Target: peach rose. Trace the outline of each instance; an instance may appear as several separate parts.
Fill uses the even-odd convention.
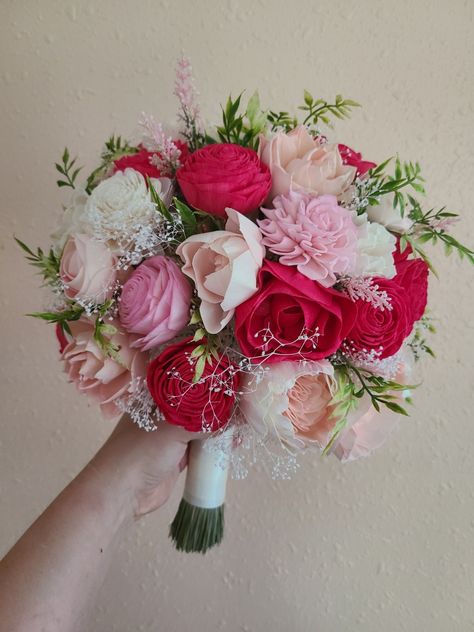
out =
[[[103,413],[107,417],[113,417],[120,412],[114,402],[121,396],[130,395],[133,391],[135,377],[146,377],[146,356],[141,352],[131,348],[132,337],[117,330],[117,323],[111,323],[116,330],[110,337],[111,342],[119,346],[118,359],[105,356],[93,338],[95,322],[85,317],[81,317],[78,321],[74,321],[69,323],[73,338],[63,351],[62,358],[64,362],[64,368],[70,382],[74,383],[79,391],[88,395],[99,404]]]
[[[219,333],[233,317],[235,308],[252,296],[257,290],[257,275],[262,265],[265,250],[262,244],[262,235],[258,227],[250,220],[233,209],[227,208],[228,219],[224,230],[192,235],[179,245],[176,251],[185,264],[181,271],[194,281],[198,295],[201,300],[200,311],[204,326],[209,333]]]
[[[70,237],[66,243],[61,257],[60,268],[60,278],[64,285],[64,294],[71,299],[89,299],[98,304],[103,303],[111,294],[116,276],[116,268],[117,259],[111,252],[104,243],[95,240],[84,234],[75,234]]]
[[[258,382],[251,373],[244,377],[241,389],[240,408],[243,416],[256,432],[264,438],[281,442],[294,452],[299,452],[313,444],[322,449],[326,445],[335,422],[329,418],[331,411],[328,406],[336,385],[333,368],[329,361],[324,360],[316,362],[296,362],[285,361],[267,366],[263,379]]]
[[[272,187],[267,202],[271,200],[278,195],[286,195],[291,190],[303,191],[311,195],[320,195],[329,194],[338,197],[350,186],[356,176],[356,168],[343,163],[337,144],[324,144],[312,137],[304,126],[299,126],[288,133],[278,132],[268,139],[261,135],[258,153],[261,160],[270,168],[272,179]]]

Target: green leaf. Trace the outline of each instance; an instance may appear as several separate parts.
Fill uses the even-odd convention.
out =
[[[205,329],[201,328],[200,328],[198,329],[197,329],[193,337],[193,341],[196,342],[198,342],[202,340],[206,336],[206,332]]]
[[[305,89],[304,92],[304,101],[307,106],[310,107],[312,106],[314,100],[312,95]]]
[[[382,400],[381,400],[384,405],[391,411],[405,416],[409,416],[408,412],[400,405],[392,401]]]
[[[163,201],[158,194],[151,181],[148,175],[146,177],[146,181],[149,189],[151,200],[155,205],[158,212],[168,221],[173,222],[173,218]]]
[[[203,353],[198,359],[196,363],[195,369],[195,373],[192,380],[193,383],[199,382],[203,374],[205,368],[206,362],[206,357]]]
[[[191,358],[195,358],[199,357],[203,354],[204,354],[206,350],[206,346],[204,344],[198,345],[200,346],[195,347],[191,354]]]
[[[197,221],[194,212],[185,204],[178,199],[179,198],[173,197],[173,204],[180,216],[183,227],[185,232],[185,236],[188,237],[198,232],[197,227]]]

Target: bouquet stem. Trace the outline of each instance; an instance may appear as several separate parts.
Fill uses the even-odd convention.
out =
[[[171,525],[169,534],[174,543],[177,550],[188,552],[199,552],[204,554],[207,550],[220,543],[223,537],[224,527],[224,503],[229,464],[229,452],[231,447],[233,432],[229,430],[222,434],[205,440],[195,440],[191,442],[185,487],[178,511]],[[214,446],[203,445],[208,442],[216,442]]]

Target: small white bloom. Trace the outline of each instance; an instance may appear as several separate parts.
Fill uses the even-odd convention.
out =
[[[376,222],[384,226],[389,230],[401,234],[403,234],[409,231],[414,222],[407,217],[402,217],[398,209],[393,208],[393,196],[383,196],[379,205],[369,206],[366,207],[367,216],[371,222]]]
[[[396,238],[385,228],[381,224],[374,222],[369,222],[365,213],[353,219],[358,226],[358,236],[356,266],[353,272],[354,275],[363,277],[370,276],[381,276],[389,278],[394,278],[396,271],[392,254],[396,246]]]
[[[53,246],[56,252],[60,253],[63,249],[66,242],[70,235],[80,233],[88,233],[87,227],[84,218],[85,207],[89,196],[84,189],[75,189],[72,195],[70,203],[63,212],[57,230],[51,236]]]
[[[143,226],[154,222],[159,216],[151,199],[145,179],[140,173],[128,167],[124,172],[118,172],[100,183],[92,192],[87,202],[85,212],[85,220],[90,227],[92,234],[99,240],[106,242],[111,249],[118,253],[122,253],[128,249],[133,242],[136,235]],[[152,183],[160,197],[168,191],[162,190],[162,182],[158,179],[152,179]],[[163,183],[163,189],[170,187]]]

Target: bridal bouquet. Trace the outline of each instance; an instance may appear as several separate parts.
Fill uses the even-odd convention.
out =
[[[436,242],[474,263],[474,254],[447,232],[458,216],[444,208],[424,210],[419,198],[425,190],[419,164],[391,158],[378,164],[363,159],[358,151],[332,140],[331,118],[346,119],[358,103],[338,96],[331,103],[305,92],[298,114],[262,109],[257,92],[244,104],[242,96],[226,101],[218,127],[205,127],[200,116],[189,62],[184,58],[178,62],[175,91],[180,103],[179,128],[166,130],[152,116],[142,115],[134,143],[113,135],[106,143],[99,166],[79,185],[80,168],[66,149],[58,165],[58,186],[73,189],[48,251],[34,250],[17,240],[52,291],[49,309],[31,315],[55,324],[63,365],[70,382],[99,404],[106,417],[126,412],[143,430],[152,431],[161,423],[176,424],[194,433],[184,494],[170,533],[178,549],[204,552],[222,539],[226,476],[231,464],[237,478],[245,475],[249,465],[261,458],[275,477],[287,478],[294,472],[300,452],[331,454],[344,462],[366,455],[382,444],[410,402],[413,364],[425,353],[432,354],[425,337],[434,328],[426,310],[429,271],[433,270],[424,245]]]

